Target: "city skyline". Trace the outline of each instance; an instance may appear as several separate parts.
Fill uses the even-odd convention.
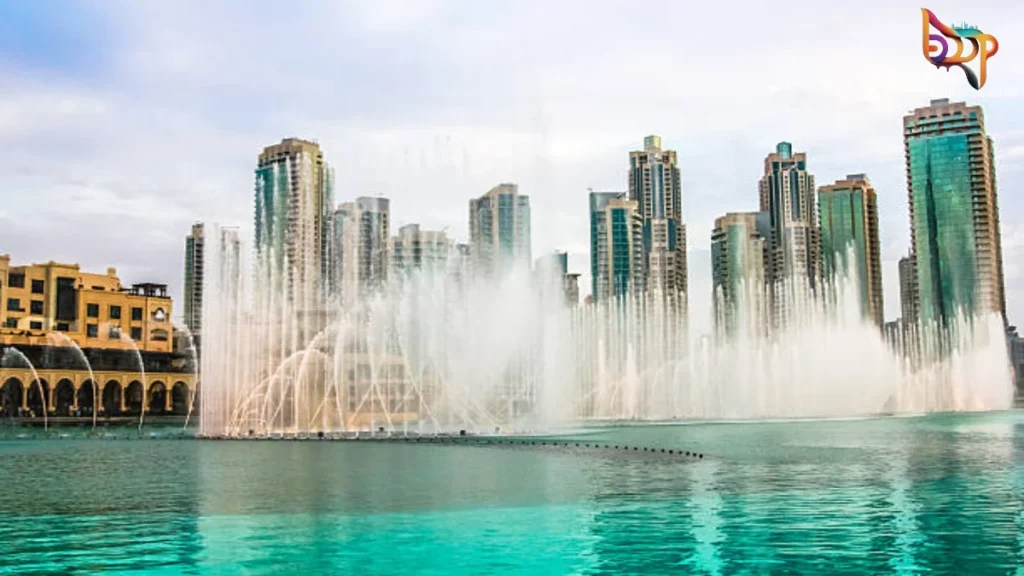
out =
[[[645,134],[661,134],[666,148],[677,150],[681,167],[684,222],[688,226],[690,309],[707,309],[711,299],[710,237],[714,218],[728,212],[751,210],[763,157],[781,140],[806,153],[818,183],[831,182],[851,173],[868,173],[878,193],[886,321],[899,317],[897,262],[910,245],[900,117],[942,96],[985,107],[987,130],[995,141],[1009,322],[1021,322],[1024,201],[1017,192],[1024,181],[1024,119],[1021,95],[1022,77],[1011,64],[1021,49],[1007,43],[991,63],[985,90],[975,92],[952,74],[940,74],[919,60],[919,6],[876,4],[854,10],[808,6],[808,21],[840,14],[853,27],[868,20],[893,40],[891,46],[858,48],[857,59],[837,49],[805,60],[806,74],[787,76],[786,90],[729,50],[686,73],[707,80],[702,86],[665,79],[639,89],[571,74],[558,84],[547,80],[581,58],[593,58],[614,73],[630,67],[665,66],[663,59],[682,55],[706,33],[693,30],[690,41],[657,39],[659,62],[636,63],[635,48],[625,47],[628,65],[591,40],[568,52],[564,61],[536,76],[518,64],[511,67],[514,80],[498,82],[489,74],[468,90],[463,68],[475,70],[474,59],[455,57],[456,73],[442,85],[424,79],[433,65],[399,55],[406,41],[375,57],[412,72],[425,102],[397,96],[375,104],[356,94],[334,102],[317,86],[288,103],[275,91],[267,101],[244,103],[245,92],[215,84],[188,100],[153,100],[160,72],[180,82],[176,95],[203,78],[205,67],[181,68],[181,62],[156,60],[147,72],[98,47],[101,31],[44,50],[8,39],[0,71],[8,79],[3,94],[12,152],[3,161],[17,196],[0,210],[0,222],[8,232],[1,248],[24,261],[71,260],[93,270],[116,265],[127,281],[166,280],[176,300],[181,301],[182,238],[195,220],[241,226],[244,235],[250,218],[254,152],[289,135],[316,139],[337,171],[336,200],[381,194],[392,200],[394,229],[416,222],[426,229],[445,229],[458,241],[469,240],[464,203],[502,181],[516,182],[533,203],[533,253],[568,250],[570,271],[582,273],[582,292],[590,293],[587,190],[623,190],[627,178],[623,158]],[[350,19],[340,36],[360,51],[359,29],[384,29],[404,33],[423,21],[446,21],[428,6],[396,23],[350,7],[321,11],[296,10],[295,19]],[[164,7],[115,11],[115,17],[168,26],[165,33],[147,38],[110,35],[110,45],[130,49],[167,41],[194,24],[186,9]],[[993,3],[970,8],[970,20],[1008,27],[1022,19],[1021,9]],[[878,85],[835,89],[855,62],[887,67]],[[216,58],[228,81],[246,87],[246,68],[232,69],[239,55],[231,51]],[[612,8],[596,5],[584,22],[602,28],[614,20]],[[270,14],[257,5],[248,13],[255,27],[237,39],[253,40]],[[131,120],[160,106],[177,115],[143,124]],[[700,20],[723,25],[731,20],[718,7],[705,7]],[[314,34],[311,40],[323,49],[315,61],[338,54],[341,47]],[[447,48],[434,34],[415,38],[429,54]],[[511,10],[513,30],[525,29],[529,6]],[[752,45],[771,45],[768,36],[739,23]],[[237,105],[235,114],[203,124],[214,110]],[[544,25],[564,23],[572,11],[561,6]],[[109,77],[100,80],[83,72],[108,63]],[[937,13],[955,15],[965,10],[951,4],[931,6]],[[368,76],[369,91],[398,79]],[[361,69],[339,64],[336,77],[349,78]],[[198,42],[212,34],[208,23],[191,32]],[[36,11],[21,17],[39,23],[55,17]],[[33,157],[46,149],[52,160],[44,169]],[[509,50],[484,44],[485,55],[502,56]],[[229,16],[215,6],[207,16],[215,23]],[[151,97],[128,100],[127,84]],[[736,64],[728,79],[715,72],[725,64]],[[602,87],[601,97],[588,98],[587,85]],[[731,97],[735,87],[750,82],[742,97]],[[710,322],[694,314],[701,332]],[[362,122],[349,123],[350,114],[362,115]],[[43,90],[39,79],[56,80]],[[72,59],[67,44],[80,48]],[[33,105],[47,102],[46,114]],[[462,30],[452,23],[441,31]],[[83,227],[92,232],[79,241]]]

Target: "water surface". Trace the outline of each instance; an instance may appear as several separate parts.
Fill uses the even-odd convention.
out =
[[[192,574],[350,573],[354,574],[775,573],[1007,574],[1024,562],[1024,413],[1002,413],[840,421],[599,427],[578,436],[586,442],[699,450],[708,456],[699,460],[590,448],[513,447],[324,442],[223,442],[135,437],[125,429],[119,439],[15,438],[25,430],[0,429],[0,573],[83,573],[103,570],[123,573]]]

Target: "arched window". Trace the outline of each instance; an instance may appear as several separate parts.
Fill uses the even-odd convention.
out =
[[[166,322],[166,313],[162,307],[160,308],[156,308],[152,313],[152,320],[159,322]]]
[[[168,331],[163,329],[156,329],[151,332],[150,337],[152,341],[163,342],[168,341]]]

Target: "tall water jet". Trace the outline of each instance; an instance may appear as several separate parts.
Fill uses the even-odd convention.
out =
[[[47,394],[42,386],[42,382],[34,366],[25,355],[21,351],[14,347],[8,347],[5,351],[3,356],[0,360],[0,367],[9,366],[12,359],[20,360],[30,371],[33,375],[34,381],[41,399],[42,409],[42,415],[44,426],[44,430],[48,430],[48,418],[47,413],[48,409]],[[26,386],[25,394],[29,393]]]
[[[194,339],[192,332],[186,325],[175,322],[174,326],[185,334],[189,353],[191,358],[191,362],[190,366],[193,374],[198,375],[198,352],[195,346]],[[187,429],[192,413],[198,387],[194,386],[188,402],[186,416],[183,427],[183,429]]]
[[[204,292],[201,433],[211,435],[229,435],[356,431],[391,434],[534,429],[596,418],[649,420],[819,417],[1007,408],[1013,395],[1000,319],[984,317],[954,319],[946,326],[925,326],[903,350],[886,341],[880,328],[863,318],[856,283],[845,277],[817,293],[808,293],[791,280],[766,290],[763,285],[745,286],[728,329],[700,339],[689,336],[688,321],[661,295],[630,295],[580,308],[558,305],[561,287],[540,280],[524,266],[495,277],[478,277],[441,268],[398,275],[382,286],[344,298],[313,297],[292,284],[288,257],[271,252],[256,260],[252,274],[230,273],[240,267],[210,250]],[[781,320],[768,312],[783,309]]]
[[[65,343],[76,351],[78,357],[85,366],[90,378],[90,382],[93,387],[92,427],[95,429],[97,425],[97,416],[99,405],[99,388],[91,364],[78,343],[62,332],[55,331],[50,333],[50,336],[63,340]]]

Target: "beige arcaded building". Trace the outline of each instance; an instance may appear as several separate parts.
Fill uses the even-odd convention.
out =
[[[143,351],[172,352],[172,302],[164,284],[136,284],[129,287],[122,286],[114,268],[108,268],[105,274],[82,272],[77,264],[62,264],[54,262],[11,267],[9,255],[0,255],[0,303],[0,344],[47,344],[48,332],[61,332],[84,348],[138,349]]]

